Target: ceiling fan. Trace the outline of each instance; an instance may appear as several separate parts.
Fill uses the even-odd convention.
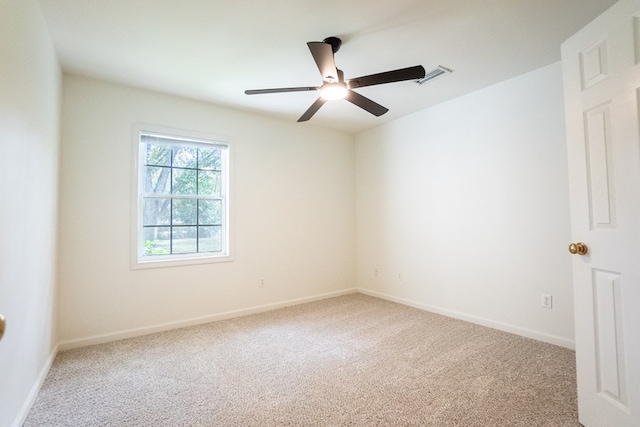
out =
[[[307,44],[322,76],[323,84],[318,86],[246,90],[245,94],[249,95],[288,92],[320,91],[320,96],[298,120],[298,122],[308,121],[324,104],[327,100],[344,99],[376,116],[380,116],[388,112],[387,108],[356,92],[352,89],[370,86],[409,80],[418,80],[425,77],[425,69],[421,65],[354,78],[345,81],[343,71],[336,68],[334,55],[339,49],[342,43],[341,39],[334,37],[329,37],[320,42],[308,42]]]

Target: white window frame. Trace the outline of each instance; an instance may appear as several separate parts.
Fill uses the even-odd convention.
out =
[[[230,223],[230,192],[231,170],[230,154],[231,150],[231,139],[227,137],[200,132],[175,129],[156,125],[136,124],[133,127],[133,144],[132,157],[133,161],[132,184],[131,235],[131,269],[137,269],[165,267],[233,261],[231,254],[232,238]],[[186,145],[190,143],[197,145],[213,145],[222,148],[221,171],[222,227],[222,251],[197,253],[144,256],[143,247],[143,219],[145,154],[143,148],[142,135],[153,135],[182,142]]]

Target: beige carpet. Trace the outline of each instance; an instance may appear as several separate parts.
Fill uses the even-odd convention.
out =
[[[573,351],[359,294],[354,294],[259,314],[59,353],[24,426],[414,426],[577,426],[575,355]]]

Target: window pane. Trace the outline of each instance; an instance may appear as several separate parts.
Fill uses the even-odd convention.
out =
[[[220,196],[221,191],[220,178],[220,172],[216,171],[198,171],[198,194],[203,195]]]
[[[228,144],[213,138],[202,139],[204,135],[181,137],[178,130],[165,135],[163,131],[141,130],[139,134],[138,167],[138,179],[134,181],[138,195],[138,209],[136,221],[140,224],[137,232],[139,265],[151,260],[183,263],[186,259],[191,263],[227,255],[228,245],[226,209],[226,187],[228,179]],[[160,265],[152,262],[148,267]]]
[[[170,183],[171,169],[168,167],[145,166],[144,187],[145,194],[170,194]]]
[[[173,149],[174,156],[173,163],[173,167],[186,168],[197,168],[197,148],[188,147],[174,146]]]
[[[172,235],[173,239],[172,243],[173,247],[173,253],[193,253],[197,252],[197,247],[196,234],[197,232],[196,227],[172,227]]]
[[[173,169],[173,194],[196,194],[196,188],[197,170]]]
[[[144,198],[143,217],[143,225],[146,226],[169,225],[170,221],[170,217],[171,199],[165,198]]]
[[[220,200],[198,200],[198,225],[220,225],[222,222],[221,208],[222,204]]]
[[[197,211],[196,210],[197,204],[197,200],[191,199],[173,199],[173,216],[172,221],[173,225],[196,225],[197,221],[196,220]]]
[[[221,153],[220,149],[214,148],[210,149],[199,149],[199,163],[197,168],[207,170],[215,170],[219,171],[221,168]]]
[[[206,226],[204,227],[200,226],[198,231],[199,235],[199,252],[218,252],[222,251],[221,226]]]
[[[154,144],[146,144],[146,157],[145,161],[147,165],[166,166],[171,166],[171,146],[166,145]]]
[[[170,254],[170,227],[143,227],[143,252],[145,256],[160,255],[165,255]]]

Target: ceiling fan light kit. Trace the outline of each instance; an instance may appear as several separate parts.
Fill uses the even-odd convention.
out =
[[[421,65],[374,74],[351,79],[345,81],[343,72],[336,67],[334,55],[340,48],[342,41],[336,37],[329,37],[320,42],[307,42],[308,47],[314,59],[322,77],[323,82],[321,86],[245,90],[246,95],[290,92],[313,91],[320,91],[320,96],[297,121],[301,122],[309,120],[327,100],[344,99],[376,116],[380,116],[388,111],[387,108],[352,90],[363,87],[410,80],[418,81],[425,78],[425,69]]]
[[[341,99],[345,98],[347,94],[349,89],[345,83],[325,83],[322,87],[320,94],[321,97],[326,100],[334,100]]]

